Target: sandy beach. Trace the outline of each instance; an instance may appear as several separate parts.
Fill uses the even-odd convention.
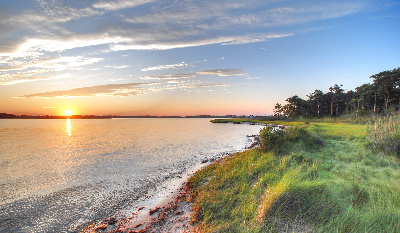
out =
[[[140,232],[194,232],[194,228],[190,225],[191,204],[189,201],[190,196],[187,183],[184,183],[167,197],[158,202],[154,208],[144,207],[139,207],[130,217],[123,219],[108,218],[96,224],[89,226],[84,232],[133,232],[131,233]]]

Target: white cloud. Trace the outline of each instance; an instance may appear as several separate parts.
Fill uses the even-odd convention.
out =
[[[103,10],[113,11],[127,8],[131,8],[148,3],[152,2],[154,0],[121,0],[117,1],[106,1],[98,2],[94,4],[93,5],[94,8],[105,9]]]
[[[217,87],[228,87],[233,85],[230,84],[205,84],[201,85],[194,85],[191,87],[202,88]]]
[[[257,79],[261,79],[261,77],[247,77],[246,79],[250,80]]]
[[[346,16],[360,11],[366,8],[367,1],[348,2],[343,0],[334,2],[318,1],[305,3],[301,2],[261,1],[200,1],[188,0],[182,1],[178,4],[168,4],[161,2],[149,0],[118,0],[114,1],[83,2],[74,5],[68,1],[58,2],[39,1],[41,8],[37,9],[29,9],[13,14],[2,14],[0,25],[0,56],[26,57],[28,53],[44,51],[55,52],[64,51],[69,49],[100,45],[108,45],[113,51],[128,50],[161,50],[215,44],[232,45],[258,42],[293,35],[293,32],[281,33],[257,33],[256,31],[271,31],[277,27]],[[129,13],[119,10],[138,7],[142,6],[141,12]],[[15,38],[17,34],[23,35]]]
[[[190,66],[190,65],[184,62],[175,64],[167,65],[161,65],[150,67],[148,67],[141,70],[143,71],[152,71],[157,70],[174,69],[181,68]]]
[[[211,75],[226,76],[230,76],[243,75],[247,74],[241,69],[232,69],[228,68],[226,69],[219,69],[207,70],[196,72],[197,74],[202,75]]]
[[[37,73],[34,73],[26,72],[21,74],[3,75],[0,78],[0,85],[10,85],[27,82],[33,81],[46,80],[59,79],[68,78],[72,76],[69,74],[53,75],[45,76],[41,76],[37,77],[32,75]]]
[[[150,43],[147,41],[133,41],[124,43],[124,42],[116,44],[110,46],[111,50],[115,51],[134,50],[164,50],[180,48],[201,46],[206,45],[216,44],[229,45],[233,45],[251,43],[264,41],[270,39],[286,37],[295,35],[293,34],[249,34],[251,35],[237,36],[226,36],[216,37],[208,39],[194,40],[188,41],[168,42],[158,43]]]
[[[9,53],[0,53],[0,57],[32,57],[36,56],[41,55],[43,51],[50,52],[60,52],[71,49],[76,48],[92,46],[97,45],[118,43],[125,42],[131,40],[118,37],[105,37],[96,39],[89,36],[90,37],[74,38],[70,38],[72,39],[61,41],[63,40],[38,39],[29,39],[24,42],[18,47],[16,51]]]
[[[131,66],[127,65],[123,65],[117,66],[119,65],[115,65],[111,66],[106,66],[104,67],[118,69],[128,68]]]
[[[235,38],[230,41],[222,43],[222,45],[235,45],[253,43],[260,42],[272,39],[281,38],[295,35],[292,33],[288,34],[273,34],[269,35],[261,34],[247,35]]]
[[[173,80],[180,79],[184,79],[196,77],[196,73],[190,73],[186,74],[169,74],[162,76],[147,76],[140,79],[148,80],[152,79],[161,80],[166,79]]]
[[[225,69],[217,69],[200,71],[191,73],[181,74],[169,74],[161,76],[147,76],[140,79],[148,80],[152,79],[159,80],[164,80],[168,79],[171,80],[186,79],[195,77],[201,75],[207,75],[228,76],[235,76],[246,75],[242,69],[234,69],[229,68]]]
[[[219,1],[187,0],[169,2],[148,0],[80,1],[53,1],[37,0],[38,8],[23,9],[17,2],[9,1],[14,11],[0,11],[0,73],[0,85],[9,85],[31,80],[41,80],[56,76],[50,72],[72,69],[82,69],[82,66],[99,62],[103,58],[87,58],[83,55],[71,56],[72,52],[80,54],[82,50],[69,51],[78,48],[89,48],[99,53],[128,50],[164,50],[217,44],[224,45],[235,45],[260,42],[294,35],[295,27],[301,25],[300,31],[306,31],[305,23],[341,17],[353,14],[368,8],[369,0],[351,1],[323,1],[311,0],[306,2],[302,1],[258,0],[223,0]],[[165,76],[149,76],[144,79],[183,79],[205,74],[206,70],[195,73]],[[142,71],[173,69],[188,67],[186,63],[146,67]],[[229,76],[242,74],[222,71],[206,74],[209,75]],[[125,68],[126,66],[116,65],[112,68]],[[21,70],[25,71],[18,74],[14,73]]]
[[[75,57],[71,56],[69,57],[47,58],[38,58],[35,60],[30,61],[11,59],[10,62],[11,66],[7,67],[0,68],[0,85],[9,85],[32,81],[45,80],[57,78],[64,78],[69,76],[51,74],[57,71],[84,69],[81,66],[92,64],[104,60],[101,58],[89,58],[81,56],[77,56]],[[44,76],[43,74],[48,74]]]

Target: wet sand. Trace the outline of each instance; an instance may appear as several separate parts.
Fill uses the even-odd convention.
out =
[[[161,199],[153,206],[140,206],[130,217],[121,219],[111,218],[106,219],[96,224],[91,225],[82,232],[132,232],[130,233],[140,232],[194,232],[194,228],[191,226],[190,221],[191,207],[189,190],[186,182],[178,186],[174,186],[174,190],[170,191],[168,195]]]

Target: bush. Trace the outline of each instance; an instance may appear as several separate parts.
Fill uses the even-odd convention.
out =
[[[267,151],[273,151],[279,154],[286,154],[291,148],[294,145],[293,142],[302,142],[301,144],[305,150],[313,149],[319,146],[323,146],[323,142],[320,138],[315,136],[310,133],[303,127],[296,126],[287,128],[284,130],[278,129],[272,126],[268,126],[260,131],[261,145],[261,149],[266,152]]]

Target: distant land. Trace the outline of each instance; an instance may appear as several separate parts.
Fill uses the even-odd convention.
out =
[[[100,119],[123,118],[262,118],[266,116],[255,116],[251,115],[247,116],[243,115],[226,115],[222,116],[216,115],[207,115],[185,116],[152,116],[148,115],[138,116],[111,115],[72,115],[68,116],[66,115],[62,116],[50,115],[17,115],[4,113],[0,113],[0,119],[69,119]]]

